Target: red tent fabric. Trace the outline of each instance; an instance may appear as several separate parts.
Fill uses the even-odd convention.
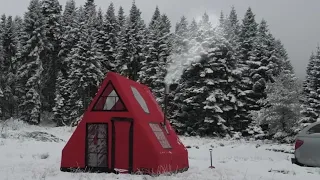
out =
[[[61,171],[71,171],[76,170],[125,173],[162,174],[162,173],[186,171],[189,167],[188,156],[187,150],[176,134],[174,130],[166,120],[166,126],[163,126],[164,113],[162,111],[148,87],[120,75],[116,73],[110,72],[104,80],[99,90],[84,114],[82,119],[62,151],[61,166]]]

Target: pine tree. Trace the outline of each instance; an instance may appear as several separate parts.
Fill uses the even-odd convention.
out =
[[[167,59],[169,55],[170,51],[169,39],[170,27],[170,22],[165,15],[161,15],[157,6],[154,14],[150,22],[148,30],[148,55],[145,61],[143,61],[139,81],[149,86],[152,90],[158,102],[162,104],[163,98],[163,94],[165,85],[164,84],[164,80],[166,73],[166,67]]]
[[[65,9],[63,13],[61,22],[62,26],[62,32],[60,48],[61,47],[59,54],[60,64],[58,75],[56,82],[55,97],[55,105],[53,109],[54,117],[53,121],[59,126],[66,125],[70,123],[71,119],[68,115],[71,114],[71,110],[70,97],[72,93],[71,90],[72,90],[70,86],[68,86],[68,77],[70,73],[69,69],[71,62],[67,58],[70,52],[75,46],[79,39],[79,27],[80,23],[77,14],[76,4],[75,4],[74,0],[68,0],[65,6]]]
[[[195,32],[195,36],[189,36],[190,34],[189,28],[189,24],[185,16],[182,16],[180,20],[176,25],[175,27],[175,31],[172,44],[173,47],[172,52],[174,54],[180,54],[184,53],[188,51],[188,47],[187,43],[191,38],[195,38],[197,36],[197,32]]]
[[[42,13],[44,17],[45,23],[45,31],[47,42],[45,51],[45,58],[43,62],[44,73],[43,80],[44,86],[42,89],[42,93],[43,97],[42,101],[43,105],[42,106],[43,110],[51,112],[54,105],[55,94],[57,75],[61,67],[61,61],[58,55],[61,49],[62,24],[61,19],[61,14],[62,8],[58,0],[42,0],[41,3]]]
[[[29,123],[34,124],[40,124],[41,102],[41,96],[43,81],[42,83],[43,67],[42,62],[44,62],[45,54],[44,54],[46,47],[47,43],[45,31],[45,20],[42,14],[41,9],[41,5],[39,0],[31,0],[29,6],[24,18],[24,28],[22,40],[22,50],[19,59],[22,65],[19,69],[19,77],[21,86],[22,96],[20,96],[22,100],[20,106],[21,111],[22,115],[21,119]]]
[[[15,67],[17,52],[17,30],[15,27],[14,21],[11,15],[7,17],[5,26],[3,30],[2,37],[3,55],[3,68],[1,71],[3,74],[4,79],[2,81],[3,87],[3,93],[4,97],[3,98],[7,101],[1,101],[5,103],[5,105],[4,106],[6,110],[6,118],[13,117],[15,110],[16,103],[15,92],[16,70],[16,65]]]
[[[78,32],[79,30],[79,20],[77,15],[77,11],[76,5],[74,0],[68,0],[65,6],[65,9],[62,16],[62,32],[61,43],[60,45],[61,49],[59,53],[59,57],[61,58],[61,66],[60,70],[62,71],[64,76],[66,76],[66,73],[67,69],[63,67],[67,67],[66,57],[70,52],[77,42],[79,38]]]
[[[145,56],[146,32],[146,28],[144,22],[141,17],[141,11],[137,7],[133,1],[129,16],[127,20],[125,29],[122,35],[119,40],[120,41],[118,49],[120,49],[117,55],[117,60],[120,64],[118,66],[121,74],[133,80],[138,80],[139,76],[139,73],[141,69],[141,62],[144,60]]]
[[[175,28],[175,32],[176,36],[180,37],[183,41],[183,38],[186,38],[188,35],[189,30],[188,28],[188,24],[189,24],[185,16],[182,16],[180,20],[176,25]]]
[[[211,22],[209,21],[209,17],[207,13],[204,13],[202,17],[202,19],[199,23],[198,27],[198,31],[197,35],[198,41],[206,41],[213,36],[213,28]]]
[[[103,44],[102,48],[102,52],[105,58],[103,62],[105,69],[106,73],[108,71],[115,71],[116,65],[116,53],[117,55],[116,49],[118,34],[117,36],[117,31],[118,27],[117,20],[115,15],[115,11],[113,3],[111,3],[108,8],[108,9],[104,18],[103,30],[104,34],[101,39],[102,39]]]
[[[0,28],[0,72],[4,72],[5,70],[4,52],[3,51],[3,36],[5,25],[4,27],[5,23],[6,17],[3,15],[1,19]],[[5,85],[5,73],[0,73],[0,107],[0,117],[2,117],[4,112],[5,107],[3,89]]]
[[[175,31],[171,39],[171,53],[168,59],[168,67],[170,67],[178,61],[178,64],[182,59],[193,58],[188,53],[192,46],[191,40],[195,41],[198,31],[194,32],[193,36],[190,35],[189,26],[188,22],[185,16],[181,16],[179,23],[178,21],[175,26]],[[175,82],[170,82],[172,88],[168,98],[168,110],[169,118],[171,122],[176,128],[179,134],[186,133],[186,123],[182,121],[177,117],[182,116],[181,105],[184,105],[183,98],[184,93],[180,90],[188,85],[184,82],[184,78],[181,78],[174,81]],[[174,67],[177,68],[179,67]]]
[[[194,18],[188,28],[189,30],[190,36],[191,38],[195,38],[197,34],[198,30],[198,25],[196,21],[195,20]]]
[[[236,11],[234,7],[233,6],[228,17],[225,21],[225,34],[226,34],[225,38],[229,40],[235,41],[238,37],[240,32],[240,25],[238,19],[238,17]],[[233,45],[235,45],[234,43]]]
[[[205,36],[210,34],[211,28],[205,29],[206,25],[204,22],[209,22],[204,14],[200,30],[197,34],[197,36],[193,39],[188,38],[188,23],[184,16],[176,26],[176,30],[174,42],[175,48],[173,49],[173,53],[170,57],[171,61],[175,60],[188,59],[188,60],[193,59],[192,64],[186,68],[182,75],[181,79],[177,80],[178,87],[172,92],[173,96],[170,104],[171,114],[172,123],[176,128],[179,134],[198,135],[206,135],[207,132],[199,130],[205,118],[204,107],[203,103],[208,95],[210,90],[206,86],[206,79],[201,72],[205,70],[205,66],[207,59],[205,58],[206,50],[209,49],[210,40],[210,36]]]
[[[274,56],[277,57],[278,61],[275,62],[276,66],[277,66],[276,70],[273,71],[275,77],[276,76],[280,73],[280,72],[284,70],[289,71],[292,73],[294,73],[294,70],[290,60],[289,60],[287,52],[282,43],[279,39],[277,40],[274,38],[272,38],[272,44],[274,52]]]
[[[117,24],[118,31],[116,32],[120,32],[120,31],[125,25],[126,18],[124,12],[123,8],[122,7],[121,5],[118,11],[117,20],[117,21],[118,26]]]
[[[223,21],[224,25],[222,27],[223,35],[231,44],[234,49],[239,49],[239,45],[240,45],[238,38],[239,40],[240,29],[240,25],[236,11],[234,7],[232,7],[231,12],[230,10],[229,16],[225,18],[224,23]],[[237,51],[235,51],[235,56],[238,57],[240,53]]]
[[[253,47],[250,53],[249,58],[250,60],[246,61],[249,67],[249,76],[251,77],[253,85],[252,88],[253,92],[251,97],[256,101],[266,97],[265,88],[266,88],[266,84],[271,78],[272,80],[272,75],[270,67],[270,57],[271,59],[269,44],[268,32],[267,25],[265,20],[262,20],[261,24],[259,25],[256,37],[253,43]]]
[[[69,114],[67,113],[70,107],[66,105],[67,99],[63,98],[66,97],[70,96],[70,94],[68,92],[69,89],[65,85],[67,82],[65,78],[62,76],[64,76],[60,70],[58,73],[56,84],[55,99],[55,105],[53,109],[54,115],[54,119],[53,119],[57,126],[60,126],[67,125],[66,119],[67,121],[69,118],[65,116]]]
[[[320,71],[320,47],[318,47],[316,53],[311,55],[307,68],[307,75],[306,79],[304,83],[304,88],[303,92],[304,98],[303,105],[303,109],[301,113],[303,117],[299,122],[303,125],[301,126],[306,126],[311,123],[316,122],[320,115],[319,106],[320,108],[320,101],[318,93],[319,93],[320,81],[320,76],[318,72]]]
[[[71,63],[69,63],[69,72],[67,87],[69,85],[71,93],[67,104],[70,108],[70,119],[65,123],[68,124],[80,117],[97,91],[97,87],[100,83],[105,74],[101,70],[101,61],[103,60],[103,56],[100,52],[95,31],[97,14],[95,9],[95,5],[92,1],[88,0],[85,5],[84,8],[80,8],[79,12],[80,24],[79,40],[76,45],[71,51],[66,60]]]
[[[240,28],[239,35],[234,36],[236,40],[235,44],[236,53],[235,55],[237,59],[237,66],[238,78],[235,84],[238,90],[237,99],[238,97],[239,102],[243,103],[244,110],[239,113],[238,123],[238,127],[243,128],[242,135],[246,136],[250,130],[248,128],[252,120],[249,116],[249,112],[253,110],[259,110],[260,108],[255,98],[255,94],[253,90],[253,83],[250,75],[250,57],[253,53],[254,43],[256,39],[258,25],[255,20],[255,16],[252,11],[250,7],[249,7],[242,21]]]
[[[216,36],[212,44],[213,48],[208,51],[208,63],[204,66],[208,67],[202,73],[207,79],[207,84],[210,89],[209,94],[204,102],[205,106],[204,109],[206,116],[202,126],[200,130],[205,132],[205,134],[212,135],[221,135],[223,136],[232,132],[241,132],[241,128],[236,120],[240,118],[238,112],[241,112],[242,108],[242,103],[237,100],[237,95],[238,91],[234,85],[237,77],[236,66],[236,60],[233,54],[233,50],[230,43],[225,39],[221,36]]]
[[[117,26],[116,24],[117,30],[116,28],[117,36],[117,42],[116,47],[117,47],[116,51],[115,60],[115,71],[121,74],[123,73],[121,72],[125,65],[125,61],[121,58],[125,52],[125,42],[126,28],[126,19],[123,8],[120,6],[116,18]]]

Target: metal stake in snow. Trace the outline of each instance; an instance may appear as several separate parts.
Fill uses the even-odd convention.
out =
[[[215,168],[212,164],[212,149],[209,149],[210,153],[210,156],[211,166],[208,167],[212,169]]]

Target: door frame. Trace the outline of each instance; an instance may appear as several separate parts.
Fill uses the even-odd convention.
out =
[[[85,141],[85,168],[87,171],[100,172],[109,172],[109,140],[109,124],[107,123],[101,122],[103,123],[86,123]],[[93,125],[91,124],[101,124],[106,125],[106,139],[107,147],[106,151],[107,155],[106,154],[107,167],[92,167],[88,166],[88,139],[87,137],[88,133],[88,129],[89,125]]]
[[[133,170],[133,128],[133,120],[132,118],[118,117],[112,117],[111,120],[112,124],[112,128],[111,153],[111,171],[112,169],[115,173],[115,164],[116,158],[115,160],[116,151],[115,147],[116,143],[115,134],[115,122],[129,122],[130,124],[129,133],[129,148],[128,153],[129,151],[128,169],[128,173],[131,174]]]

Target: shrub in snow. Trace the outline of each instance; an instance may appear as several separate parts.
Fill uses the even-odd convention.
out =
[[[49,157],[49,153],[44,153],[40,155],[40,158],[43,159],[47,159]]]
[[[26,132],[23,134],[22,135],[23,137],[35,139],[35,140],[45,142],[63,142],[65,141],[51,134],[49,134],[45,132],[36,131],[34,132]]]
[[[288,71],[283,71],[285,72],[281,72],[279,76],[275,78],[275,83],[268,83],[266,90],[268,94],[267,98],[260,100],[265,103],[265,107],[260,110],[260,124],[268,124],[268,133],[273,136],[276,140],[280,140],[288,136],[291,137],[293,136],[299,120],[300,116],[300,108],[301,108],[299,100],[300,96],[300,88],[294,76]],[[290,140],[287,137],[286,142]]]
[[[43,153],[41,154],[36,154],[32,155],[33,158],[46,159],[49,157],[49,153]]]

